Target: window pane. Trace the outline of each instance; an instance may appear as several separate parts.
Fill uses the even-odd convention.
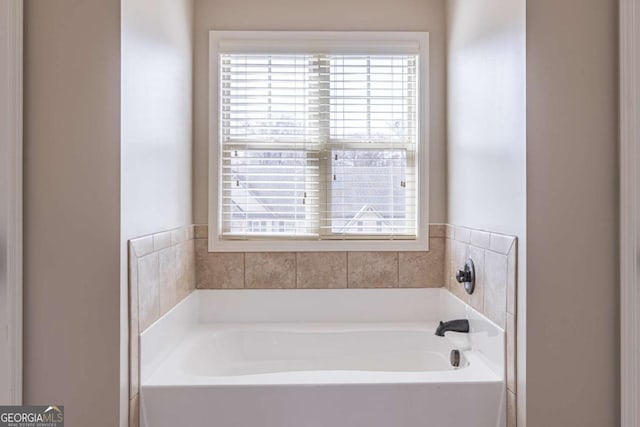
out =
[[[412,194],[406,190],[412,184],[407,181],[407,153],[403,150],[332,150],[331,220],[331,232],[350,234],[403,234],[416,232],[411,225],[407,205],[412,206]]]
[[[304,151],[272,151],[250,150],[232,150],[223,160],[223,229],[226,234],[238,235],[253,234],[267,234],[304,235],[315,232],[315,220],[317,216],[317,175],[318,171],[317,160]]]
[[[225,141],[277,142],[302,141],[318,138],[317,109],[314,98],[317,94],[318,74],[318,62],[316,57],[307,55],[221,55],[221,109],[222,128]]]
[[[415,56],[330,56],[330,104],[330,136],[333,141],[378,142],[394,142],[411,143],[415,130],[416,95],[415,90]]]
[[[289,54],[221,54],[220,59],[220,145],[221,163],[219,197],[222,235],[231,238],[270,236],[318,238],[334,238],[338,235],[355,235],[357,239],[365,235],[415,237],[417,212],[416,175],[417,130],[416,55],[359,55]]]

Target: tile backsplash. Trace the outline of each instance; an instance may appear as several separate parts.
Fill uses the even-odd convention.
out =
[[[446,270],[445,285],[451,292],[483,314],[506,331],[506,365],[507,401],[507,427],[516,427],[516,327],[517,317],[516,313],[517,241],[516,237],[455,226],[446,226]],[[468,295],[456,280],[456,272],[462,268],[469,257],[473,260],[476,272],[476,286],[472,295]]]
[[[445,225],[434,224],[430,226],[430,252],[260,252],[208,253],[207,225],[195,225],[196,279],[196,286],[200,289],[222,289],[317,288],[351,288],[442,287],[445,283]]]
[[[195,289],[195,255],[192,225],[141,237],[129,241],[129,426],[135,427],[139,426],[139,337],[141,333]]]

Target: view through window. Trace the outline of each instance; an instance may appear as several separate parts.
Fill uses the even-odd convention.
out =
[[[417,224],[418,114],[418,55],[221,54],[219,59],[220,93],[219,111],[220,147],[220,180],[221,228],[223,239],[272,237],[312,239],[358,238],[379,239],[415,237]]]

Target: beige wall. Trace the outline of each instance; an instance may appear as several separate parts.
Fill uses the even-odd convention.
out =
[[[448,0],[447,5],[447,103],[448,223],[518,236],[518,342],[517,397],[519,422],[524,426],[526,370],[525,312],[526,300],[526,198],[525,49],[525,0]]]
[[[120,353],[120,0],[58,0],[54,1],[26,0],[25,5],[25,43],[24,230],[24,403],[29,404],[60,404],[66,406],[66,421],[69,426],[112,427],[118,425]]]
[[[447,219],[445,149],[445,31],[444,0],[355,0],[351,1],[273,0],[267,6],[254,0],[195,0],[195,18],[193,200],[179,191],[189,186],[188,136],[189,106],[188,3],[156,2],[144,11],[145,0],[126,3],[123,11],[122,108],[126,118],[122,127],[123,158],[120,164],[121,53],[120,36],[120,1],[25,1],[25,402],[66,404],[69,425],[117,426],[121,372],[121,332],[122,238],[191,222],[189,204],[193,205],[195,222],[207,222],[207,30],[410,30],[431,32],[431,188],[431,222]],[[613,0],[535,0],[526,4],[527,236],[526,300],[527,338],[527,421],[530,426],[615,426],[618,417],[617,152],[617,2]],[[452,0],[448,3],[449,59],[449,222],[519,235],[522,247],[524,208],[521,84],[524,2]],[[120,167],[130,193],[123,194],[121,230]],[[524,268],[520,268],[519,288],[522,292]],[[148,69],[159,72],[149,79]]]
[[[618,229],[617,140],[617,0],[536,0],[527,2],[527,222],[528,248],[527,285],[527,417],[528,426],[563,426],[598,427],[619,425]]]
[[[12,135],[10,126],[12,118],[11,107],[13,102],[0,102],[0,326],[1,330],[8,330],[9,297],[8,288],[10,281],[8,270],[10,265],[9,254],[11,248],[9,238],[10,226],[9,213],[13,206],[10,195],[11,165],[14,161],[11,153],[13,145]],[[10,43],[11,32],[9,26],[5,24],[9,19],[10,7],[8,1],[1,1],[0,6],[0,57],[0,99],[5,100],[10,99],[13,88],[9,86],[12,82],[9,60],[12,54],[12,47]],[[9,339],[7,334],[0,338],[0,402],[5,404],[11,401],[9,381],[10,376],[9,369]]]
[[[430,31],[431,90],[430,205],[430,223],[445,222],[446,216],[445,88],[445,24],[444,12],[446,0],[322,0],[272,0],[268,2],[257,0],[195,0],[194,138],[194,223],[207,223],[208,173],[208,30],[323,30]]]
[[[132,238],[192,224],[192,82],[193,48],[193,0],[122,0],[122,97],[121,214],[121,345],[121,402],[123,422],[126,418],[128,390],[127,386],[128,344],[127,316],[128,308],[127,241]]]

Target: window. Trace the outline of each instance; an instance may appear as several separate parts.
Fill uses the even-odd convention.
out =
[[[426,33],[298,32],[212,32],[210,70],[211,104],[210,251],[291,250],[426,250],[428,241],[427,176],[428,161],[427,92],[428,37]]]

